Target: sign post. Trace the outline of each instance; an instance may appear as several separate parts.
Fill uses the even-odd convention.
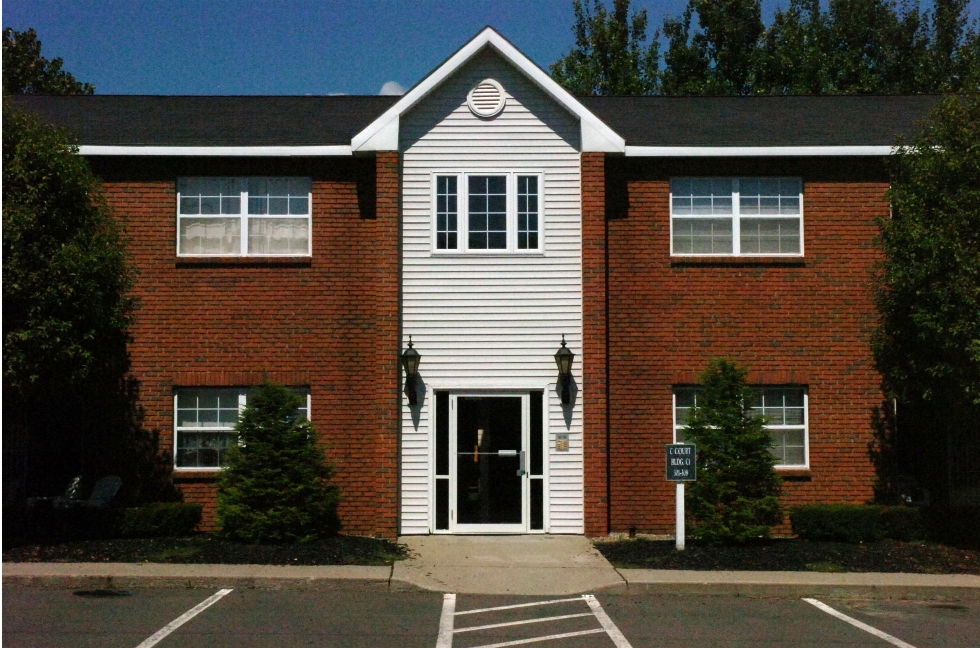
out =
[[[676,482],[676,550],[685,550],[685,482],[696,482],[696,444],[680,443],[682,444],[667,444],[667,467],[666,476],[668,481]]]

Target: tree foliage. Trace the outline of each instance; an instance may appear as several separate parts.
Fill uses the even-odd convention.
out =
[[[965,407],[980,408],[980,93],[944,98],[920,133],[894,157],[892,186],[889,192],[893,217],[881,223],[881,237],[885,258],[878,275],[876,302],[882,320],[873,338],[874,357],[888,393],[902,402],[931,402],[944,417]]]
[[[656,39],[646,46],[648,21],[646,10],[630,13],[628,0],[614,0],[613,9],[610,13],[600,0],[575,0],[573,4],[576,20],[574,29],[576,44],[574,49],[550,67],[553,78],[574,94],[598,96],[651,94],[657,89],[659,51]]]
[[[41,43],[33,27],[21,33],[8,27],[4,30],[3,55],[3,93],[8,94],[54,94],[58,95],[93,94],[96,86],[80,82],[62,68],[63,60],[59,58],[48,60],[41,56]]]
[[[336,511],[339,500],[339,489],[329,481],[333,471],[325,462],[323,451],[316,444],[317,435],[311,423],[298,413],[302,398],[283,385],[266,382],[248,396],[248,403],[236,427],[240,444],[230,449],[227,466],[218,479],[218,519],[223,536],[244,542],[263,543],[305,542],[338,532],[339,522]]]
[[[777,10],[770,26],[761,19],[761,0],[690,0],[680,17],[667,16],[648,48],[609,47],[610,34],[628,34],[629,0],[616,0],[613,12],[608,13],[600,0],[594,0],[591,6],[576,2],[576,48],[552,67],[553,77],[574,93],[586,95],[613,94],[719,95],[918,93],[956,92],[976,87],[980,80],[980,39],[976,24],[967,24],[969,0],[936,0],[931,11],[921,11],[917,4],[897,3],[893,0],[830,0],[825,9],[819,0],[790,0],[787,8]],[[643,18],[639,42],[646,38],[646,13],[633,14]],[[619,84],[617,79],[643,79],[643,83]],[[666,41],[661,59],[658,44],[660,36]]]
[[[685,432],[686,439],[697,444],[697,481],[688,486],[686,501],[692,536],[706,542],[743,542],[756,538],[769,536],[770,527],[782,521],[782,514],[779,499],[781,483],[774,469],[775,458],[770,452],[771,437],[764,427],[764,419],[752,413],[753,392],[746,384],[747,370],[727,360],[717,359],[711,361],[702,376],[697,405],[692,409]]]
[[[40,122],[36,117],[3,104],[3,326],[4,495],[61,493],[72,476],[83,473],[89,480],[112,472],[124,478],[124,489],[119,495],[125,500],[171,499],[175,495],[169,485],[169,463],[157,456],[154,436],[140,426],[140,414],[135,405],[137,384],[129,377],[128,332],[135,304],[129,294],[135,277],[114,219],[104,200],[99,183],[66,132]]]

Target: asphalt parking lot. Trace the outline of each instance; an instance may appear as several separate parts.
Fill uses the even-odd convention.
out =
[[[22,587],[3,588],[3,643],[5,647],[67,648],[96,647],[115,648],[186,647],[281,648],[287,646],[380,646],[448,648],[524,645],[570,648],[592,646],[650,648],[733,646],[964,647],[980,646],[980,606],[979,602],[820,600],[828,609],[866,626],[862,629],[806,600],[708,596],[655,596],[537,597],[455,595],[450,602],[443,594],[422,592],[269,590],[137,589],[113,595]]]

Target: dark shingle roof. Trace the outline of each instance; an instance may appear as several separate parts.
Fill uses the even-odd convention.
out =
[[[929,110],[939,102],[939,96],[796,96],[750,97],[593,97],[580,99],[586,107],[622,136],[630,146],[816,146],[893,145],[897,135],[913,133],[917,122],[925,118]]]
[[[392,96],[159,96],[95,95],[91,96],[17,96],[8,98],[36,113],[49,122],[68,127],[78,135],[80,144],[134,146],[284,146],[349,145],[351,138],[398,100]],[[582,97],[581,102],[633,146],[833,146],[894,144],[897,135],[910,133],[940,98],[936,96],[676,97]]]
[[[393,96],[157,96],[93,95],[89,96],[16,96],[14,101],[52,123],[70,128],[84,145],[157,146],[281,146],[349,145],[352,137],[399,99]]]

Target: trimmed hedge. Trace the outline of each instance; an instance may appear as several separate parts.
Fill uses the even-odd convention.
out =
[[[852,543],[873,542],[886,538],[904,541],[923,540],[928,535],[919,508],[840,504],[794,506],[790,511],[793,532],[801,538],[811,540],[826,540]]]
[[[40,508],[4,509],[4,546],[23,542],[42,543],[119,538],[140,538],[170,536],[182,536],[190,534],[201,520],[202,506],[198,504],[168,503],[156,503],[134,508],[101,509],[82,507],[67,509]]]

